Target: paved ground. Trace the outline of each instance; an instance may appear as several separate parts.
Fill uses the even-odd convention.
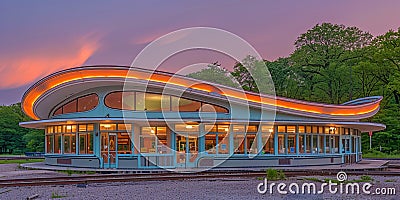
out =
[[[330,199],[334,200],[339,199],[363,199],[396,200],[400,199],[400,177],[393,177],[373,176],[371,192],[378,188],[394,188],[399,195],[372,195],[362,194],[330,194],[326,187],[323,194],[290,194],[284,195],[278,194],[277,185],[284,182],[288,187],[291,183],[296,183],[301,187],[303,183],[315,183],[318,191],[322,185],[321,181],[327,178],[336,179],[336,176],[328,177],[320,177],[316,176],[309,179],[303,179],[306,177],[300,177],[293,178],[283,181],[268,182],[269,187],[271,183],[275,183],[274,193],[259,194],[256,187],[263,181],[256,178],[236,178],[224,179],[220,178],[196,180],[162,181],[128,182],[118,183],[102,183],[90,184],[83,188],[77,187],[77,185],[53,186],[42,186],[14,187],[0,188],[0,200],[12,200],[25,199],[30,196],[38,194],[40,196],[36,199],[52,199],[56,197],[60,197],[60,199],[91,199],[95,200],[108,199],[188,199],[192,200],[199,199],[226,199],[230,200],[241,199],[300,199],[309,200]],[[0,179],[63,176],[66,174],[45,170],[23,170],[19,168],[17,164],[0,165]],[[371,161],[365,161],[364,166],[368,167],[380,165],[382,163]],[[349,180],[360,179],[360,177],[350,175]],[[357,164],[350,166],[359,168],[362,166]],[[350,167],[348,166],[335,166],[338,167]]]
[[[365,200],[369,199],[390,200],[396,200],[400,198],[398,195],[382,195],[350,194],[330,194],[327,188],[323,194],[293,194],[283,195],[277,194],[276,188],[273,193],[259,194],[256,186],[262,182],[254,178],[236,178],[234,179],[213,179],[195,180],[173,181],[157,181],[135,182],[113,183],[90,184],[85,188],[79,188],[75,185],[59,186],[9,187],[11,188],[0,188],[0,199],[4,200],[25,199],[32,195],[39,194],[38,199],[50,199],[57,196],[63,199],[71,199],[75,200],[82,199],[88,200],[117,199],[187,199],[193,200],[198,199],[225,199],[229,200],[242,199],[302,199],[306,200],[333,199],[360,199]],[[400,178],[377,177],[373,177],[373,188],[380,187],[393,187],[400,193]],[[288,185],[294,182],[300,184],[313,181],[301,180],[297,178],[292,178],[285,181],[275,181],[274,184],[284,183]],[[327,177],[312,177],[322,179]],[[318,186],[322,183],[315,182]],[[351,179],[360,177],[350,177]]]
[[[59,173],[54,171],[44,170],[25,170],[18,168],[18,164],[1,164],[0,167],[0,178],[1,180],[13,178],[23,178],[42,177],[48,177],[61,176],[65,176],[65,174]]]
[[[336,169],[343,170],[359,170],[376,169],[384,167],[389,162],[384,160],[363,160],[360,162],[355,164],[341,165],[334,165],[318,166],[296,167],[273,167],[277,169],[290,170],[302,170],[306,168],[314,170],[338,170]],[[116,172],[114,173],[123,172],[132,172],[141,173],[139,172],[144,171],[147,173],[151,171],[155,172],[164,171],[166,170],[150,169],[143,170],[111,169],[104,169],[82,168],[64,167],[56,166],[52,166],[46,165],[43,163],[39,162],[37,163],[31,163],[21,164],[21,166],[28,169],[53,170],[64,170],[85,171],[108,172]],[[216,171],[223,170],[227,171],[228,170],[236,171],[242,169],[234,168],[215,168],[210,170]],[[265,167],[261,168],[246,168],[246,170],[259,171],[265,171]],[[173,171],[178,171],[177,169]]]

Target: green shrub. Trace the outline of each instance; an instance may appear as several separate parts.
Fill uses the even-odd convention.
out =
[[[270,168],[266,170],[266,178],[269,180],[275,181],[278,180],[285,180],[286,178],[286,177],[282,170],[278,170]]]

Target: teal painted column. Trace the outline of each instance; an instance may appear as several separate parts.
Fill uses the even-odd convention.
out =
[[[264,145],[262,139],[262,127],[261,125],[258,129],[256,137],[257,145],[257,154],[260,154],[262,151]]]
[[[233,155],[234,151],[233,134],[233,126],[234,125],[230,124],[229,133],[229,148],[230,146],[229,150],[229,154],[232,155]]]
[[[75,155],[78,155],[80,150],[79,149],[79,138],[78,129],[78,125],[76,125],[77,127],[76,128],[77,132],[75,132],[75,147],[76,145],[75,150]]]
[[[204,126],[205,128],[204,124],[200,124],[199,127],[199,149],[198,151],[202,154],[204,151],[205,153],[205,130]]]
[[[297,131],[296,136],[296,154],[299,155],[299,145],[300,147],[299,134],[297,130],[296,133]]]
[[[353,147],[353,143],[352,145],[353,141],[351,140],[353,140],[352,136],[350,133],[349,142],[349,153],[354,153],[352,147]]]
[[[274,135],[274,155],[277,155],[278,153],[278,137],[277,130],[277,126],[274,126],[274,133],[273,131]]]
[[[132,122],[131,127],[131,131],[130,135],[131,145],[132,143],[131,147],[131,151],[132,153],[130,154],[136,154],[134,153],[135,151],[134,152],[135,148],[135,138],[134,140],[135,136],[135,133],[134,128],[135,130],[135,126]]]
[[[99,128],[99,123],[95,123],[94,125],[94,129],[93,144],[94,144],[93,149],[95,156],[99,158],[100,162],[100,167],[101,169],[103,165],[103,161],[101,155],[101,149],[100,138],[101,134]]]
[[[343,147],[342,140],[343,142],[342,134],[341,132],[339,135],[339,152],[341,155],[343,151]]]
[[[170,133],[171,135],[171,152],[173,155],[173,160],[171,164],[172,164],[172,166],[176,167],[176,162],[177,160],[176,155],[177,153],[176,148],[177,150],[176,145],[176,135],[172,129]]]

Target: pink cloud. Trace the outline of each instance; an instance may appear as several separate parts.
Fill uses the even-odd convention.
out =
[[[99,48],[99,37],[94,34],[89,34],[72,41],[64,41],[61,43],[44,44],[44,49],[33,49],[22,52],[14,52],[9,55],[0,55],[0,89],[11,88],[16,88],[33,82],[47,75],[60,70],[79,66],[85,63]]]

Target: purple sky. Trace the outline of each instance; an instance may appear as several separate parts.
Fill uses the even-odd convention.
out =
[[[400,1],[396,0],[375,1],[369,0],[346,0],[324,1],[319,0],[245,1],[190,1],[144,1],[138,4],[131,1],[119,1],[112,3],[104,1],[13,1],[0,1],[0,104],[8,104],[19,102],[24,91],[35,81],[51,73],[59,70],[82,65],[108,64],[121,65],[130,65],[135,56],[152,40],[169,32],[183,28],[202,26],[220,28],[238,35],[254,46],[264,59],[273,60],[279,57],[287,57],[294,49],[293,44],[297,37],[318,23],[327,22],[356,26],[375,35],[383,34],[390,29],[397,29],[400,25]],[[195,51],[176,55],[162,65],[161,69],[167,71],[175,71],[179,65],[186,65],[200,62],[207,63],[219,61],[227,68],[231,68],[233,61],[216,53],[203,51],[199,53]]]

